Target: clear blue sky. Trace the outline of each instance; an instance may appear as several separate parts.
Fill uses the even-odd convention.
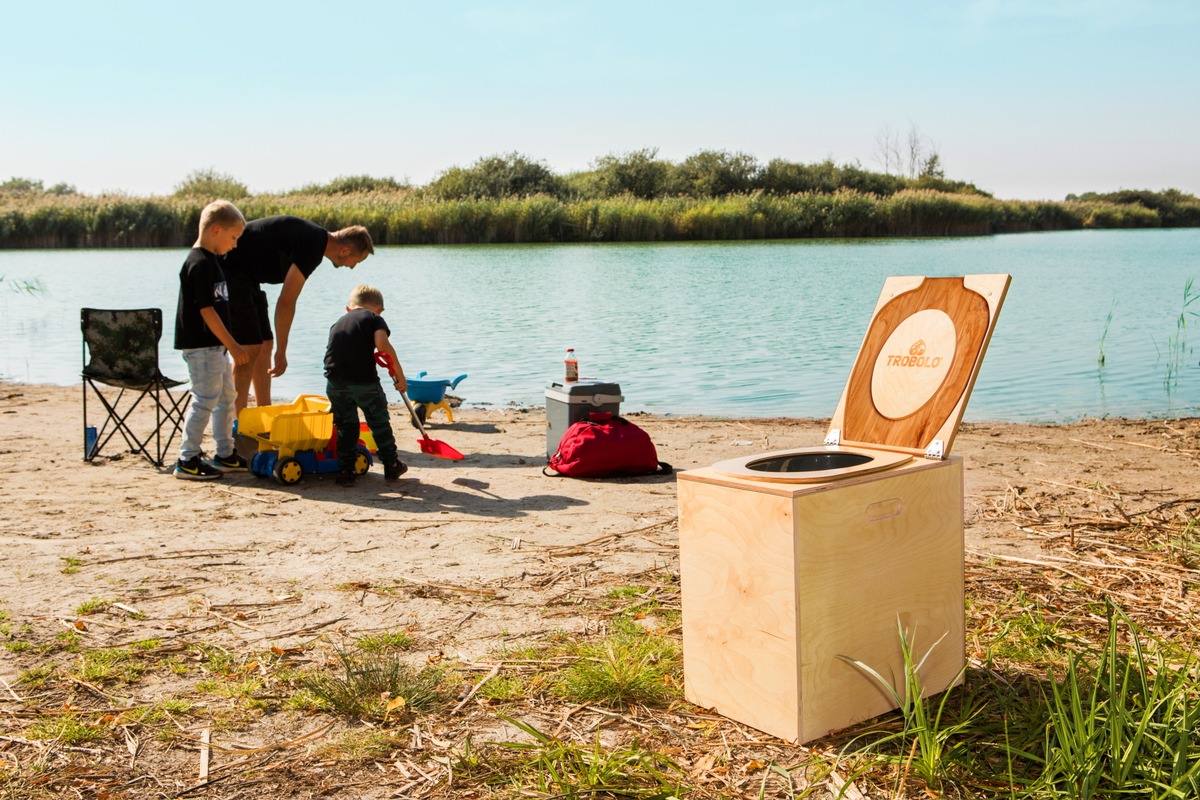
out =
[[[879,137],[886,129],[905,140],[914,126],[939,153],[948,178],[968,180],[1002,198],[1059,199],[1071,192],[1177,188],[1200,195],[1200,4],[1192,0],[953,0],[923,3],[867,0],[692,2],[456,1],[233,2],[0,0],[0,182],[12,176],[73,184],[86,193],[167,194],[192,170],[212,167],[264,193],[359,173],[425,183],[447,168],[514,150],[563,172],[587,168],[596,157],[650,147],[674,162],[707,148],[807,163],[829,159],[881,169]]]

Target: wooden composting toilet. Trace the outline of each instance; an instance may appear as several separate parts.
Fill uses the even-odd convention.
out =
[[[1005,274],[944,278],[888,277],[823,446],[753,455],[678,474],[685,696],[689,701],[778,737],[800,743],[895,709],[895,699],[862,665],[886,678],[901,698],[905,693],[903,638],[908,641],[925,695],[935,694],[960,683],[964,665],[963,464],[949,453],[1011,279]]]

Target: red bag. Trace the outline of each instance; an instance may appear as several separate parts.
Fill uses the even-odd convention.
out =
[[[631,422],[608,412],[592,412],[589,419],[575,422],[565,432],[554,455],[549,458],[548,468],[562,476],[588,478],[658,474],[671,474],[672,466],[658,460],[655,446],[646,432]]]

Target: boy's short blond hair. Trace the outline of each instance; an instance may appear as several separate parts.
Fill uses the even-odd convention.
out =
[[[331,234],[341,244],[349,246],[355,255],[367,256],[375,252],[373,242],[368,230],[363,226],[357,225],[341,229]]]
[[[201,213],[199,227],[201,232],[214,225],[220,225],[224,227],[231,227],[237,225],[245,226],[245,218],[237,207],[228,200],[216,200],[205,206]]]
[[[348,304],[353,308],[357,308],[371,306],[381,309],[384,307],[383,295],[379,289],[369,285],[359,285],[352,290]]]

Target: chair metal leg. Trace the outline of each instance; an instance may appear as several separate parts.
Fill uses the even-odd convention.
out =
[[[85,379],[81,385],[82,391],[83,423],[84,461],[90,461],[94,456],[94,448],[89,448],[88,437],[88,431],[89,427],[88,423],[87,406],[87,387],[88,383]]]
[[[185,413],[191,394],[190,390],[185,390],[177,399],[160,380],[156,386],[154,397],[156,405],[156,447],[159,467],[163,464],[174,440],[183,426]],[[169,426],[170,431],[164,444],[162,440],[162,431],[164,426]]]
[[[169,404],[162,399],[158,386],[143,391],[123,412],[119,407],[127,389],[121,388],[114,401],[110,401],[90,379],[85,379],[85,404],[87,387],[90,385],[107,412],[107,417],[97,433],[95,445],[90,455],[85,452],[85,460],[93,460],[119,431],[131,451],[140,454],[155,466],[163,467],[166,454],[183,423],[183,401],[191,392],[185,392],[184,397],[177,401],[164,386],[160,390],[170,398]],[[130,426],[129,419],[148,395],[156,403],[155,420],[155,430],[140,438]],[[161,428],[169,424],[172,430],[164,443]],[[85,449],[86,445],[86,409],[85,405]],[[113,426],[112,430],[108,430],[110,422]]]

